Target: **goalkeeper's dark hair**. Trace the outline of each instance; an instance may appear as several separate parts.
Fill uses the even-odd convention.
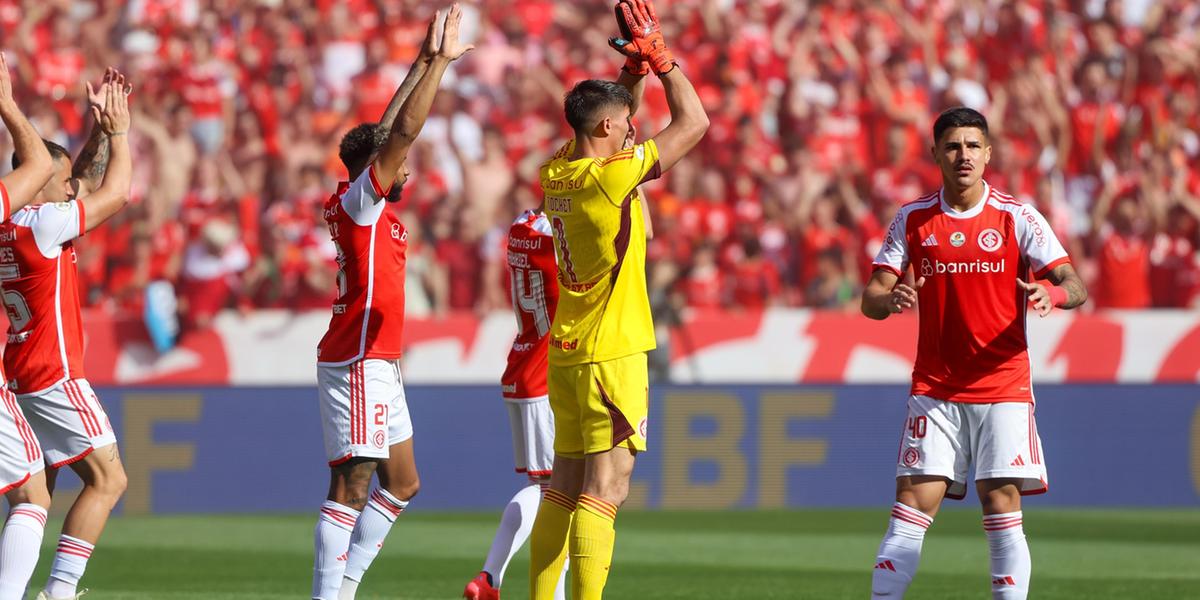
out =
[[[344,135],[340,143],[338,155],[343,164],[347,168],[351,181],[365,168],[370,158],[387,140],[389,132],[377,123],[363,123],[354,127]]]
[[[633,96],[627,88],[612,81],[598,80],[585,80],[577,84],[564,98],[564,112],[569,125],[578,133],[587,133],[602,117],[604,112],[621,107],[632,108],[634,103]]]
[[[976,128],[982,131],[986,141],[989,135],[987,120],[982,114],[973,109],[965,107],[953,107],[942,112],[936,120],[933,126],[933,132],[935,145],[939,142],[942,135],[948,130],[954,128],[969,127]]]
[[[56,161],[62,159],[70,161],[70,154],[66,148],[54,142],[44,139],[42,140],[52,159]],[[11,164],[13,169],[18,168],[21,163],[15,151],[11,158]]]

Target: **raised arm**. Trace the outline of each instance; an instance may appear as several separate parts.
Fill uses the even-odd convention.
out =
[[[114,77],[106,87],[102,86],[105,95],[103,111],[97,105],[91,108],[102,136],[108,140],[109,155],[101,184],[91,193],[80,196],[79,201],[82,205],[85,221],[85,231],[90,231],[107,220],[124,207],[129,200],[132,174],[132,167],[128,136],[131,120],[128,104],[128,95],[130,91],[126,86],[124,76],[114,72]]]
[[[18,107],[13,96],[12,81],[5,56],[0,51],[0,115],[13,140],[15,154],[20,165],[8,174],[0,178],[7,196],[8,212],[5,217],[29,204],[48,182],[53,173],[53,161],[41,137]]]
[[[109,139],[103,132],[98,119],[93,124],[88,139],[73,163],[72,176],[79,184],[78,195],[83,197],[99,187],[105,172],[109,158]],[[110,66],[106,71],[99,89],[94,89],[90,82],[85,81],[84,85],[90,107],[96,107],[103,111],[105,107],[106,97],[106,89],[110,84],[116,71]]]
[[[404,80],[394,94],[379,122],[381,126],[386,129],[391,128],[403,105],[427,70],[432,59],[438,52],[440,43],[436,35],[437,13],[429,24],[426,37],[418,55],[412,64]]]
[[[398,115],[390,130],[388,138],[374,161],[376,178],[383,189],[389,189],[396,179],[398,170],[403,166],[409,150],[423,127],[431,108],[442,78],[449,64],[473,49],[473,45],[462,45],[458,38],[462,12],[458,4],[454,4],[446,16],[438,52],[431,60],[428,67],[403,103]]]
[[[621,7],[628,7],[626,13],[632,21],[630,29],[632,39],[610,38],[610,45],[628,57],[647,61],[663,83],[672,120],[666,128],[653,138],[658,149],[660,169],[667,171],[700,142],[709,125],[709,120],[698,95],[691,83],[678,67],[671,52],[666,46],[652,2],[648,0],[622,0]]]

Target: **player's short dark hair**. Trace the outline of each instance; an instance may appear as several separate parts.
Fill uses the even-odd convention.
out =
[[[603,112],[620,107],[632,108],[634,103],[632,95],[628,89],[621,85],[611,81],[599,80],[586,80],[578,83],[567,94],[564,100],[564,110],[568,124],[578,133],[586,132],[598,122]]]
[[[986,139],[989,134],[987,120],[981,113],[973,109],[959,106],[944,110],[937,118],[933,126],[934,141],[935,145],[947,130],[955,128],[968,127],[976,128],[982,131]]]
[[[52,160],[57,160],[64,159],[70,161],[70,156],[69,151],[64,147],[54,142],[43,139],[43,143],[51,156]],[[11,158],[11,164],[13,169],[20,167],[20,160],[14,151]]]
[[[371,155],[375,153],[387,140],[389,132],[377,123],[363,123],[354,127],[343,136],[339,146],[339,158],[352,176],[364,168]]]

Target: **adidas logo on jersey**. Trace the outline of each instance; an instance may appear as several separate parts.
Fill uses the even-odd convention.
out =
[[[937,246],[938,244],[935,234],[931,233],[928,237],[923,240],[921,244],[922,247],[926,247]]]
[[[894,572],[897,571],[893,564],[891,560],[886,560],[875,565],[875,569],[881,569],[890,570]]]
[[[1021,455],[1018,455],[1015,460],[1010,463],[1010,466],[1025,466],[1025,463]]]
[[[992,585],[995,586],[1015,586],[1016,584],[1014,579],[1010,576],[999,577],[993,578]]]

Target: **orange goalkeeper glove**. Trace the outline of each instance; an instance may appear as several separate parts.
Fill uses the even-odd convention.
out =
[[[658,22],[656,12],[650,0],[621,0],[615,8],[619,16],[618,21],[622,37],[609,38],[609,45],[627,57],[626,68],[636,74],[630,67],[633,62],[648,63],[651,69],[660,76],[666,74],[676,66],[674,56],[667,47]]]
[[[619,0],[614,6],[614,10],[617,24],[620,34],[619,39],[630,40],[633,36],[630,24],[633,20],[633,15],[629,4],[629,0]],[[622,68],[625,71],[633,75],[642,76],[649,74],[650,70],[650,64],[642,59],[632,56],[627,56],[626,61]]]

